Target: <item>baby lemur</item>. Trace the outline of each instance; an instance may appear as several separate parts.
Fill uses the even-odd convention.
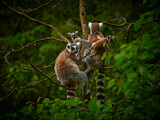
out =
[[[76,90],[79,86],[82,90],[82,94],[84,95],[87,89],[88,85],[88,78],[85,72],[79,70],[79,67],[77,66],[78,60],[78,48],[80,44],[78,43],[68,43],[65,50],[62,51],[57,58],[55,64],[55,72],[57,77],[57,81],[58,79],[62,85],[67,87],[68,88],[67,93],[67,99],[73,99],[75,96],[75,88]]]

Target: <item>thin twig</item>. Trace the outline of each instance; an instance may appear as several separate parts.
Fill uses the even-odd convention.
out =
[[[129,99],[123,99],[121,100],[113,106],[112,110],[113,110],[120,104],[127,101]]]
[[[42,7],[46,6],[55,0],[51,0],[47,2],[43,4],[42,4],[36,8],[30,9],[32,8],[28,9],[23,9],[19,7],[17,8],[23,12],[30,12],[35,11],[42,8]]]
[[[37,19],[31,17],[22,12],[16,10],[9,6],[5,0],[3,0],[3,4],[11,11],[22,16],[27,19],[31,21],[39,24],[47,27],[53,29],[64,42],[69,43],[71,42],[67,39],[67,38],[62,35],[62,34],[57,28],[50,24],[48,24],[44,22]]]
[[[132,25],[136,24],[134,22],[128,23],[126,19],[124,17],[124,22],[120,24],[115,24],[103,21],[99,20],[92,20],[92,22],[102,22],[106,25],[114,27],[121,27],[131,24]],[[143,25],[151,23],[156,21],[160,21],[160,19],[156,18],[152,20],[152,21],[144,23],[141,23],[141,25]]]
[[[52,62],[48,65],[42,67],[41,69],[43,70],[50,67],[54,67],[52,65],[56,62],[54,61]]]
[[[116,67],[114,66],[108,66],[104,67],[104,69],[112,69]]]
[[[33,71],[35,69],[28,67],[21,67],[20,70],[28,70]]]
[[[126,38],[127,43],[129,43],[129,34],[131,29],[133,25],[132,23],[131,26],[128,28]]]
[[[49,77],[39,70],[29,61],[29,63],[32,67],[32,68],[38,72],[42,75],[49,79],[50,81],[51,82],[58,86],[65,87],[51,80]]]
[[[61,0],[56,4],[51,7],[51,9],[52,9],[58,6],[62,1],[63,0]]]
[[[43,38],[39,40],[37,40],[31,43],[27,43],[29,44],[22,46],[24,47],[17,49],[13,49],[13,47],[11,51],[3,51],[0,53],[6,53],[4,57],[5,60],[4,61],[9,64],[9,62],[7,58],[8,56],[9,55],[13,53],[16,53],[21,51],[24,50],[24,49],[37,44],[38,43],[42,41],[51,40],[51,39],[59,41],[64,41],[62,40],[57,38],[51,37],[45,37],[47,38]]]
[[[19,92],[17,91],[22,90],[28,88],[33,87],[39,84],[48,80],[50,79],[46,78],[44,79],[43,79],[40,81],[38,81],[32,84],[20,87],[11,91],[10,93],[5,96],[0,98],[0,102],[1,102],[5,99],[12,95],[14,93]],[[55,76],[55,74],[49,77],[50,78],[51,78]]]

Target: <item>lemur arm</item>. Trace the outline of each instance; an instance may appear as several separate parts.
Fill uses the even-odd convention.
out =
[[[103,34],[100,32],[96,32],[98,33],[96,34],[102,38],[104,38]]]
[[[74,42],[75,41],[76,42],[80,42],[81,43],[88,48],[90,48],[92,44],[93,43],[91,43],[86,40],[79,38],[75,38]]]

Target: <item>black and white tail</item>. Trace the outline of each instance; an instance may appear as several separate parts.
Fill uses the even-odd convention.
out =
[[[71,88],[73,89],[69,88],[68,87],[67,94],[67,99],[74,99],[76,95],[75,89]]]
[[[104,74],[100,72],[98,73],[97,86],[97,99],[98,103],[103,104],[105,103],[105,93],[104,80]]]
[[[91,57],[91,52],[92,48],[88,48],[85,52],[84,56],[80,59],[80,61],[84,61],[85,58],[90,55]]]

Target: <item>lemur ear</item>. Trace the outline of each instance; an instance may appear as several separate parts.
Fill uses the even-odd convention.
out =
[[[71,33],[68,33],[69,37]]]
[[[79,46],[80,46],[80,42],[77,42],[76,45]]]
[[[99,22],[100,29],[103,25],[103,23],[102,22],[100,24]]]
[[[68,43],[66,47],[66,48],[70,53],[71,51],[70,46],[71,48],[71,43]]]
[[[91,28],[92,23],[90,22],[89,21],[88,26]]]
[[[75,32],[77,36],[78,32],[78,31]]]

